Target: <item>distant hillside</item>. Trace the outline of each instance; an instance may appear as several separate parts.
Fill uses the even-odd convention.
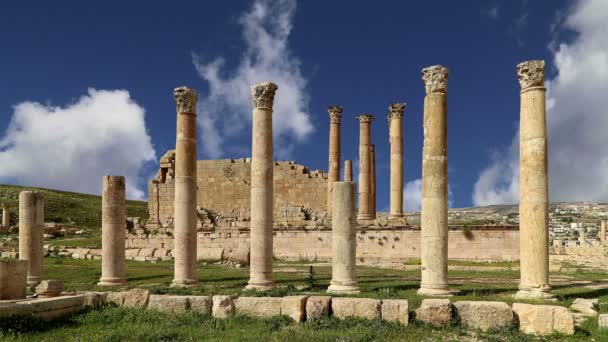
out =
[[[101,196],[91,195],[40,188],[24,187],[8,185],[0,185],[0,203],[8,202],[10,205],[10,211],[11,225],[17,224],[18,218],[18,200],[20,192],[26,190],[32,190],[44,193],[45,199],[45,222],[54,222],[63,224],[63,226],[84,228],[92,230],[92,235],[98,235],[101,228]],[[143,201],[127,201],[127,216],[141,217],[145,222],[148,218],[147,202]]]

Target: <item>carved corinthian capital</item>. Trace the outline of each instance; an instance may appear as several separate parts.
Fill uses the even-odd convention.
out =
[[[174,89],[174,97],[176,104],[176,109],[177,113],[196,113],[196,106],[198,98],[198,94],[194,89],[183,86]]]
[[[340,124],[341,122],[342,115],[343,111],[343,107],[339,106],[330,106],[329,105],[328,110],[330,117],[330,123],[333,124]]]
[[[521,63],[517,65],[517,72],[520,85],[522,90],[532,87],[544,87],[545,69],[545,64],[544,60],[529,60]]]
[[[357,117],[360,123],[370,123],[374,120],[374,116],[371,114],[362,114]]]
[[[422,80],[424,81],[426,94],[435,93],[447,93],[447,84],[449,71],[446,67],[439,65],[435,65],[422,69]]]
[[[406,103],[392,103],[389,107],[389,113],[387,118],[389,122],[393,119],[399,119],[403,118],[403,115],[406,107]]]
[[[254,108],[272,109],[275,93],[279,86],[271,82],[262,82],[257,84],[256,84],[251,87],[251,94]]]

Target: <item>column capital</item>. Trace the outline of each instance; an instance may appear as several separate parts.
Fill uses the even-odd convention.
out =
[[[374,120],[374,116],[371,114],[361,114],[356,118],[358,119],[360,123],[370,123]]]
[[[393,119],[402,119],[403,117],[404,112],[406,108],[406,103],[392,103],[389,107],[389,113],[387,118],[389,122]]]
[[[251,94],[254,108],[267,109],[272,109],[275,94],[278,87],[277,85],[271,82],[263,82],[255,84],[251,88]]]
[[[545,64],[544,60],[530,60],[517,64],[517,70],[518,78],[522,91],[532,87],[544,87],[545,69]]]
[[[176,109],[177,113],[196,113],[196,106],[198,98],[198,93],[194,89],[184,86],[182,86],[174,89],[174,97],[176,104]]]
[[[435,65],[422,69],[422,80],[424,81],[426,94],[435,93],[447,93],[447,85],[449,70],[448,68],[440,65]]]
[[[342,115],[343,111],[343,107],[339,106],[328,106],[328,111],[330,115],[330,123],[335,124],[340,124],[341,122]]]

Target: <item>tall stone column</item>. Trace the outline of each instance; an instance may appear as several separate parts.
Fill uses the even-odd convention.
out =
[[[422,69],[422,78],[425,84],[426,95],[424,101],[424,134],[422,176],[421,231],[421,286],[417,294],[428,296],[448,296],[453,293],[448,287],[447,270],[448,248],[448,217],[447,212],[448,208],[447,147],[447,92],[448,70],[445,66],[436,65]]]
[[[362,220],[372,220],[371,183],[371,131],[371,123],[374,119],[373,114],[361,114],[358,118],[360,126],[359,165],[359,207],[357,219]]]
[[[197,198],[196,165],[196,108],[198,97],[196,90],[186,87],[179,87],[174,90],[174,98],[176,103],[177,119],[175,166],[174,238],[174,247],[173,251],[175,260],[174,278],[171,287],[185,287],[194,286],[198,281],[196,265],[197,257],[197,221],[196,202]]]
[[[403,209],[403,150],[402,121],[404,112],[406,107],[406,103],[394,103],[389,106],[389,112],[388,116],[389,126],[390,156],[390,218],[400,218],[404,216]]]
[[[377,199],[376,190],[376,184],[377,186],[376,177],[376,167],[375,148],[375,144],[370,144],[370,165],[371,163],[370,172],[370,193],[371,205],[370,203],[371,211],[371,218],[374,219],[376,218],[376,210],[377,212],[376,203]]]
[[[10,209],[9,203],[5,202],[4,201],[2,208],[3,208],[2,219],[2,225],[4,229],[8,229],[10,226],[10,214],[9,207]]]
[[[273,140],[272,125],[273,103],[277,85],[270,82],[263,82],[255,85],[251,88],[253,104],[252,133],[251,185],[250,251],[250,277],[247,288],[258,290],[269,290],[275,287],[272,277],[273,247]]]
[[[44,198],[42,193],[33,191],[22,191],[19,196],[19,259],[28,261],[27,282],[28,286],[38,284],[42,279],[43,243],[44,209]]]
[[[347,182],[352,182],[353,180],[352,164],[352,160],[345,160],[344,171],[344,181]]]
[[[343,107],[337,106],[330,106],[328,110],[330,117],[329,151],[328,183],[327,210],[328,215],[331,216],[332,212],[332,183],[340,180],[340,129]]]
[[[355,294],[359,293],[356,276],[356,231],[357,223],[355,213],[356,191],[354,182],[335,182],[333,194],[333,211],[334,215],[332,219],[332,279],[327,292],[341,294]]]
[[[604,220],[602,220],[599,234],[599,239],[602,243],[606,241],[606,221]]]
[[[520,96],[521,100],[520,115],[520,192],[519,215],[520,239],[520,285],[516,298],[551,298],[549,280],[548,230],[549,225],[548,212],[547,142],[547,136],[544,81],[545,67],[544,60],[532,60],[518,64],[517,69],[518,77],[521,88]]]
[[[102,273],[98,285],[105,286],[117,285],[126,283],[125,258],[126,212],[125,187],[125,177],[121,176],[108,176],[103,176],[102,205]]]

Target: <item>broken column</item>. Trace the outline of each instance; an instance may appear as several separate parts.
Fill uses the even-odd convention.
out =
[[[197,225],[196,196],[197,187],[196,174],[196,108],[198,97],[196,90],[186,87],[179,87],[174,90],[174,98],[176,103],[177,121],[175,167],[174,238],[174,247],[173,252],[175,260],[174,265],[174,277],[171,286],[178,287],[194,286],[198,282],[196,265],[197,257]]]
[[[521,88],[520,96],[521,100],[520,115],[520,190],[519,213],[520,241],[520,284],[516,298],[551,298],[549,279],[548,227],[549,226],[548,209],[547,145],[547,136],[544,81],[545,65],[544,60],[532,60],[518,64],[517,69],[518,77]]]
[[[447,163],[447,92],[448,70],[445,66],[436,65],[422,69],[422,71],[426,94],[424,101],[424,134],[422,176],[421,229],[421,284],[417,294],[428,296],[449,296],[453,292],[448,288],[447,269],[448,245],[447,237],[448,233],[448,203],[447,198],[448,192]]]
[[[5,202],[4,201],[2,208],[3,208],[2,217],[2,225],[5,230],[9,230],[8,229],[10,226],[10,220],[9,203]]]
[[[389,116],[388,114],[389,128],[390,156],[390,218],[399,218],[404,216],[403,209],[403,150],[402,121],[406,103],[394,103],[389,106]]]
[[[371,123],[374,119],[373,114],[361,114],[358,118],[360,126],[359,164],[359,206],[357,220],[372,220],[371,195],[371,143]]]
[[[352,167],[352,161],[350,160],[345,160],[344,171],[344,181],[347,182],[352,182],[353,178]]]
[[[250,277],[247,288],[258,290],[268,290],[274,288],[275,284],[272,279],[273,237],[273,141],[272,124],[273,104],[275,93],[278,87],[272,82],[263,82],[255,85],[251,88],[253,105],[252,122],[252,144],[251,177],[250,250]]]
[[[102,205],[102,273],[98,285],[105,286],[118,285],[126,283],[125,260],[126,211],[125,192],[125,177],[121,176],[108,176],[103,176]]]
[[[327,208],[327,212],[331,217],[332,209],[332,183],[340,180],[340,131],[341,119],[343,111],[343,107],[337,106],[330,106],[328,109],[330,117],[329,151],[328,183]]]
[[[326,292],[340,294],[354,294],[359,293],[356,277],[356,230],[357,224],[355,212],[356,193],[355,184],[351,182],[334,182],[333,201],[332,234],[332,280]]]
[[[605,242],[606,240],[606,221],[602,219],[599,234],[599,238],[600,242]]]
[[[375,149],[375,145],[371,143],[370,148],[370,161],[371,165],[370,170],[370,190],[371,196],[370,194],[371,202],[370,206],[371,208],[371,218],[374,219],[376,218],[376,199],[377,201],[376,192],[376,184],[377,186],[376,177],[376,170]]]
[[[27,280],[28,287],[37,284],[42,280],[43,244],[44,208],[44,198],[42,193],[34,191],[22,191],[19,196],[19,260],[26,260],[28,265]]]

